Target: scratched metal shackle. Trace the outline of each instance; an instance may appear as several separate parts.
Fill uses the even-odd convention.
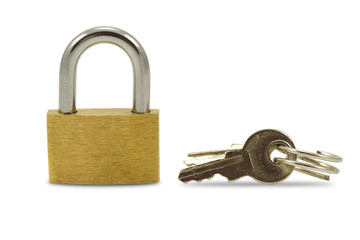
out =
[[[130,34],[120,29],[112,27],[95,27],[83,32],[74,38],[69,44],[65,50],[61,61],[60,72],[59,103],[59,112],[65,114],[72,114],[77,112],[76,107],[76,80],[77,64],[80,57],[85,50],[94,45],[100,43],[111,43],[123,49],[130,58],[133,68],[133,77],[134,81],[133,90],[133,105],[132,112],[137,113],[145,113],[150,112],[150,71],[148,59],[145,51],[139,42]]]

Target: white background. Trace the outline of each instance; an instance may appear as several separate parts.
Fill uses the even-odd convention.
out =
[[[359,123],[360,31],[360,6],[358,1],[180,1],[176,3],[171,1],[1,1],[0,6],[0,116],[0,239],[241,239],[343,239],[345,235],[350,239],[359,238]],[[126,30],[140,41],[148,55],[151,69],[151,108],[160,109],[160,136],[161,180],[159,184],[127,186],[85,186],[53,185],[48,183],[46,124],[46,111],[58,108],[58,74],[62,53],[74,36],[89,28],[103,25],[113,26]],[[280,129],[290,135],[298,148],[313,151],[321,149],[343,156],[345,162],[335,165],[342,170],[328,182],[295,172],[284,182],[271,186],[260,184],[249,178],[244,178],[230,184],[221,175],[202,183],[192,182],[186,185],[176,180],[188,152],[224,148],[233,143],[243,143],[253,132],[265,128]],[[121,49],[109,44],[101,44],[90,49],[81,57],[78,67],[77,104],[78,108],[113,107],[132,107],[132,71],[129,59]]]

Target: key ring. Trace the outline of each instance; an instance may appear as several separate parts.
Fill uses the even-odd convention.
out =
[[[215,174],[219,174],[225,177],[231,182],[245,176],[249,176],[262,183],[271,184],[280,182],[287,178],[294,170],[315,177],[325,180],[330,180],[329,174],[335,174],[339,173],[339,169],[325,162],[341,162],[342,158],[334,154],[323,151],[318,151],[315,153],[296,149],[294,144],[290,138],[284,133],[278,130],[268,129],[257,131],[246,140],[245,144],[232,144],[231,148],[227,149],[190,153],[184,162],[188,167],[180,171],[178,179],[183,182],[186,183],[192,180],[200,182],[205,179],[211,179]],[[271,156],[272,152],[276,149],[282,153],[286,154],[286,157],[277,157],[272,160]]]
[[[342,158],[341,157],[331,153],[323,151],[317,151],[316,153],[300,150],[297,149],[279,145],[276,149],[285,154],[294,154],[299,161],[281,158],[274,158],[274,162],[280,164],[280,163],[288,165],[293,166],[296,171],[315,177],[326,180],[330,179],[329,175],[323,174],[321,173],[337,174],[339,173],[339,169],[322,161],[333,162],[341,162]]]

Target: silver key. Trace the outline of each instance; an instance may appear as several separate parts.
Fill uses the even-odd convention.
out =
[[[233,181],[245,176],[249,176],[262,183],[276,183],[282,181],[292,173],[294,166],[286,164],[275,164],[270,158],[271,152],[279,146],[284,146],[292,148],[295,148],[294,144],[290,138],[280,131],[267,129],[259,131],[250,136],[244,145],[236,145],[229,149],[224,150],[189,154],[190,159],[184,162],[192,167],[181,169],[178,179],[183,182],[188,182],[192,180],[199,181],[206,179],[211,179],[216,174],[220,174],[228,178],[229,181]],[[296,161],[296,155],[287,152],[287,160]],[[204,163],[203,160],[208,161]]]

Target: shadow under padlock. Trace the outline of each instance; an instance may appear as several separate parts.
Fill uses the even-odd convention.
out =
[[[87,30],[76,37],[70,42],[63,55],[60,70],[60,95],[59,110],[48,110],[47,117],[48,151],[49,165],[49,183],[72,184],[89,184],[96,185],[152,183],[159,182],[159,110],[149,108],[150,94],[150,70],[147,55],[139,42],[127,32],[113,27],[98,27]],[[75,101],[76,91],[76,73],[77,63],[81,55],[86,49],[95,44],[104,42],[115,44],[124,50],[132,61],[134,76],[134,96],[132,109],[76,109]]]

